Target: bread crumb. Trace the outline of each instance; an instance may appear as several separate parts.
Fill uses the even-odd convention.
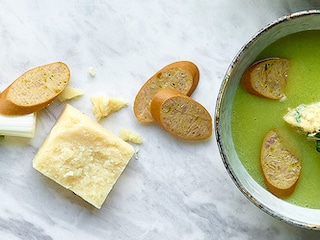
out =
[[[58,98],[61,102],[75,98],[79,97],[83,95],[83,91],[81,89],[70,87],[67,86],[61,93],[62,94],[59,94]]]
[[[287,98],[285,94],[281,99],[279,99],[280,102],[284,102],[288,99]]]
[[[131,130],[127,129],[121,129],[119,133],[119,137],[125,141],[127,141],[138,144],[142,144],[143,142],[143,138],[137,133]]]
[[[92,96],[91,99],[93,107],[93,112],[97,120],[98,121],[99,121],[112,113],[118,111],[123,108],[127,106],[128,103],[126,101],[119,99],[109,97],[105,96]]]

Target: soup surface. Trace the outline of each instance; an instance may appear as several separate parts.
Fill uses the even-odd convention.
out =
[[[300,157],[302,168],[300,179],[293,194],[284,200],[300,206],[312,208],[320,208],[320,152],[315,151],[315,141],[308,141],[304,135],[298,133],[286,123],[283,119],[289,108],[294,108],[301,104],[308,104],[314,102],[320,102],[320,31],[307,31],[290,35],[277,41],[262,51],[257,60],[270,57],[278,57],[290,59],[290,65],[288,73],[286,92],[287,99],[285,101],[271,100],[252,95],[244,91],[240,83],[236,92],[233,103],[231,124],[234,144],[240,159],[251,176],[261,185],[265,187],[262,174],[260,167],[260,152],[262,141],[266,133],[272,129],[277,128],[284,132],[288,142],[293,144]]]

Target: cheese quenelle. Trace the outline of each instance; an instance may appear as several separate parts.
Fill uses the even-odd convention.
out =
[[[33,167],[38,171],[76,194],[97,208],[101,208],[104,201],[128,163],[134,154],[134,148],[83,113],[70,105],[66,106],[56,123],[33,159]]]
[[[288,113],[284,115],[283,119],[289,124],[292,126],[297,128],[302,131],[306,133],[316,133],[320,131],[320,102],[314,102],[316,103],[306,104],[302,104],[293,109],[289,109]]]

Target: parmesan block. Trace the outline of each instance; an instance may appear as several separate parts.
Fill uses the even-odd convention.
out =
[[[118,111],[123,108],[127,106],[128,103],[126,101],[119,99],[109,97],[105,96],[92,96],[91,99],[93,107],[93,112],[97,120],[99,121],[110,114],[114,112]]]
[[[320,131],[320,102],[315,102],[317,103],[306,104],[302,104],[293,109],[289,109],[289,111],[285,114],[283,118],[286,122],[292,126],[297,128],[305,133],[315,133]]]
[[[70,105],[66,105],[64,110],[41,147],[38,151],[33,160],[33,167],[38,171],[76,194],[97,208],[100,208],[119,177],[132,157],[134,153],[133,147],[106,129],[86,115]]]

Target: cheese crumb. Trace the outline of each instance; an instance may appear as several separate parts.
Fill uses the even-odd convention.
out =
[[[75,108],[67,104],[64,110],[49,134],[33,159],[33,167],[38,171],[76,194],[97,208],[100,208],[111,190],[135,152],[133,147]]]
[[[133,143],[140,144],[144,143],[143,142],[143,140],[141,136],[137,133],[131,130],[127,129],[121,129],[119,135],[119,137],[125,141],[129,141]]]
[[[126,101],[118,99],[105,96],[92,96],[91,101],[92,101],[93,109],[92,109],[97,121],[99,121],[107,116],[112,113],[118,111],[123,108],[127,106],[128,103]]]
[[[61,102],[75,98],[83,95],[83,91],[81,89],[70,87],[67,86],[59,95],[58,98]]]
[[[91,66],[89,69],[89,74],[92,76],[90,77],[95,77],[95,72]]]

